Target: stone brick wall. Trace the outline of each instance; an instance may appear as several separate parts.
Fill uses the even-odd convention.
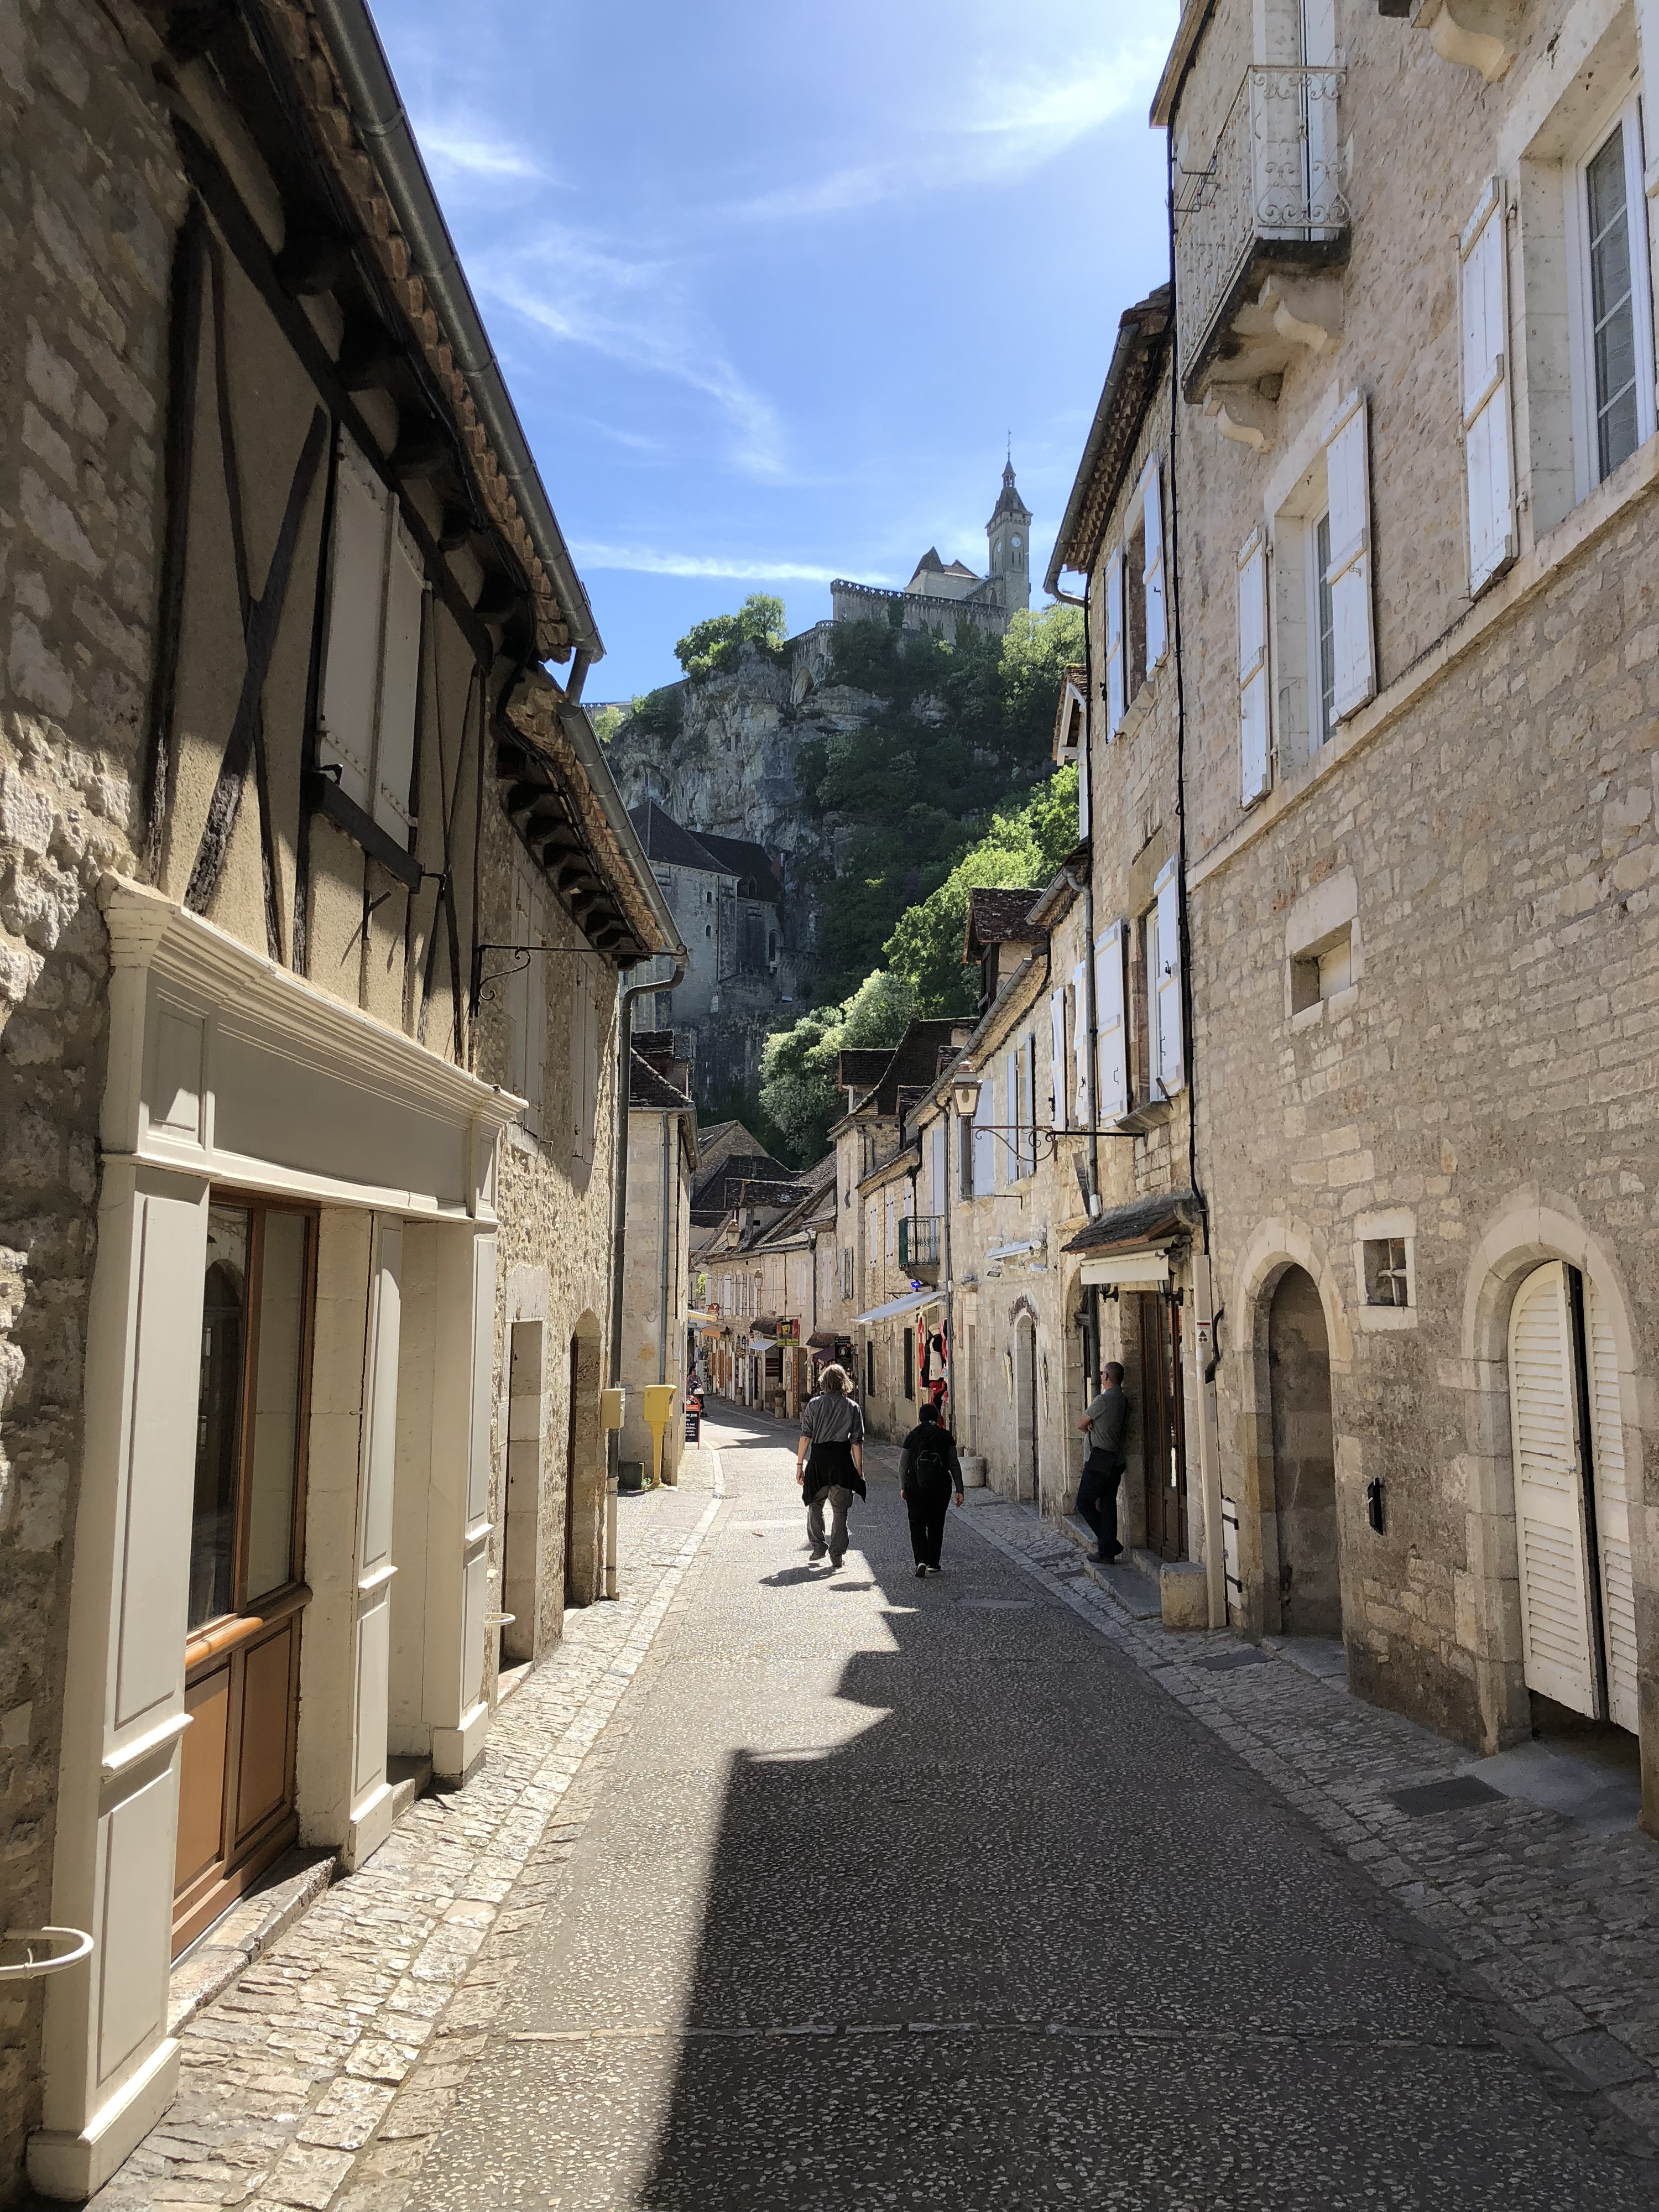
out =
[[[141,53],[148,35],[123,0],[21,0],[0,12],[0,1896],[6,1925],[48,1919],[70,1551],[79,1466],[81,1358],[96,1232],[97,1131],[106,1047],[106,940],[93,892],[105,868],[136,872],[143,836],[140,780],[153,615],[171,231],[182,201],[171,144]],[[36,2077],[41,1985],[9,1983],[0,1998],[0,2203],[20,2186],[23,2144],[38,2118]]]

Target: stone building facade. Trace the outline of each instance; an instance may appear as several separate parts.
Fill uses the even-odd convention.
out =
[[[89,1955],[9,1993],[0,2016],[0,2194],[88,2195],[167,2107],[179,2060],[166,2028],[169,1958],[296,1837],[361,1863],[386,1836],[399,1801],[389,1760],[459,1778],[483,1750],[498,1662],[537,1656],[599,1582],[601,1344],[608,1304],[617,970],[678,941],[578,701],[599,638],[425,185],[367,13],[355,0],[268,0],[229,11],[23,3],[0,21],[7,398],[0,411],[0,954],[4,1459],[0,1478],[0,1851],[8,1924],[81,1929]]]
[[[691,1189],[698,1161],[695,1108],[689,1092],[690,1068],[671,1030],[634,1032],[629,1127],[628,1211],[631,1231],[625,1249],[623,1308],[623,1377],[627,1396],[618,1455],[623,1463],[637,1463],[647,1481],[658,1468],[648,1390],[672,1393],[669,1400],[654,1401],[661,1418],[660,1478],[670,1485],[676,1482],[684,1441]]]
[[[1636,102],[1656,45],[1646,10],[1562,1],[1475,21],[1452,8],[1387,15],[1189,9],[1158,98],[1182,171],[1227,172],[1241,99],[1255,114],[1258,149],[1288,124],[1304,149],[1301,203],[1275,210],[1288,235],[1203,188],[1179,210],[1176,242],[1182,624],[1187,710],[1188,870],[1200,1154],[1224,1320],[1218,1384],[1224,1480],[1239,1508],[1243,1617],[1261,1630],[1340,1629],[1357,1687],[1489,1748],[1569,1712],[1641,1734],[1653,1820],[1656,1529],[1644,1460],[1654,1396],[1653,1031],[1656,467],[1650,222]]]

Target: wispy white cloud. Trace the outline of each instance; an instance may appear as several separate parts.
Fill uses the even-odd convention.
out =
[[[513,181],[548,185],[555,181],[540,161],[523,148],[466,124],[429,121],[416,126],[416,137],[422,153],[435,179],[457,184],[470,180],[495,185]]]
[[[758,478],[777,480],[786,473],[782,422],[772,402],[746,381],[708,331],[690,297],[689,270],[665,259],[629,259],[568,228],[547,228],[518,248],[501,251],[472,263],[475,284],[538,330],[557,340],[588,348],[630,369],[673,381],[711,400],[729,425],[739,467]]]
[[[684,577],[738,580],[775,580],[828,583],[843,574],[843,569],[761,557],[687,555],[587,541],[574,543],[571,550],[579,564],[586,568]]]
[[[923,194],[1015,180],[1045,166],[1080,139],[1148,98],[1167,51],[1167,34],[1161,33],[1120,46],[1092,64],[979,78],[955,113],[918,118],[904,153],[849,164],[817,178],[762,192],[723,210],[732,218],[764,221],[810,219]]]

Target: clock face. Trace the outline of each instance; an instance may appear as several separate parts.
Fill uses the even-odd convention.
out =
[[[1021,541],[1019,536],[1016,535],[1012,538],[1012,544],[1016,550],[1019,547]]]

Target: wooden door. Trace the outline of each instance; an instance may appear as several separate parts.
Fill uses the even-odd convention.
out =
[[[292,1841],[301,1621],[309,1592],[303,1583],[301,1541],[315,1246],[314,1218],[304,1211],[225,1200],[210,1206],[204,1289],[185,1654],[185,1705],[191,1721],[182,1740],[173,1928],[176,1956]]]
[[[1181,1366],[1180,1307],[1164,1296],[1139,1293],[1142,1439],[1147,1547],[1158,1557],[1174,1560],[1187,1556],[1183,1410]]]
[[[1632,1733],[1638,1730],[1637,1646],[1633,1576],[1616,1346],[1607,1303],[1588,1279],[1583,1284],[1583,1345],[1592,1455],[1608,1718]]]

